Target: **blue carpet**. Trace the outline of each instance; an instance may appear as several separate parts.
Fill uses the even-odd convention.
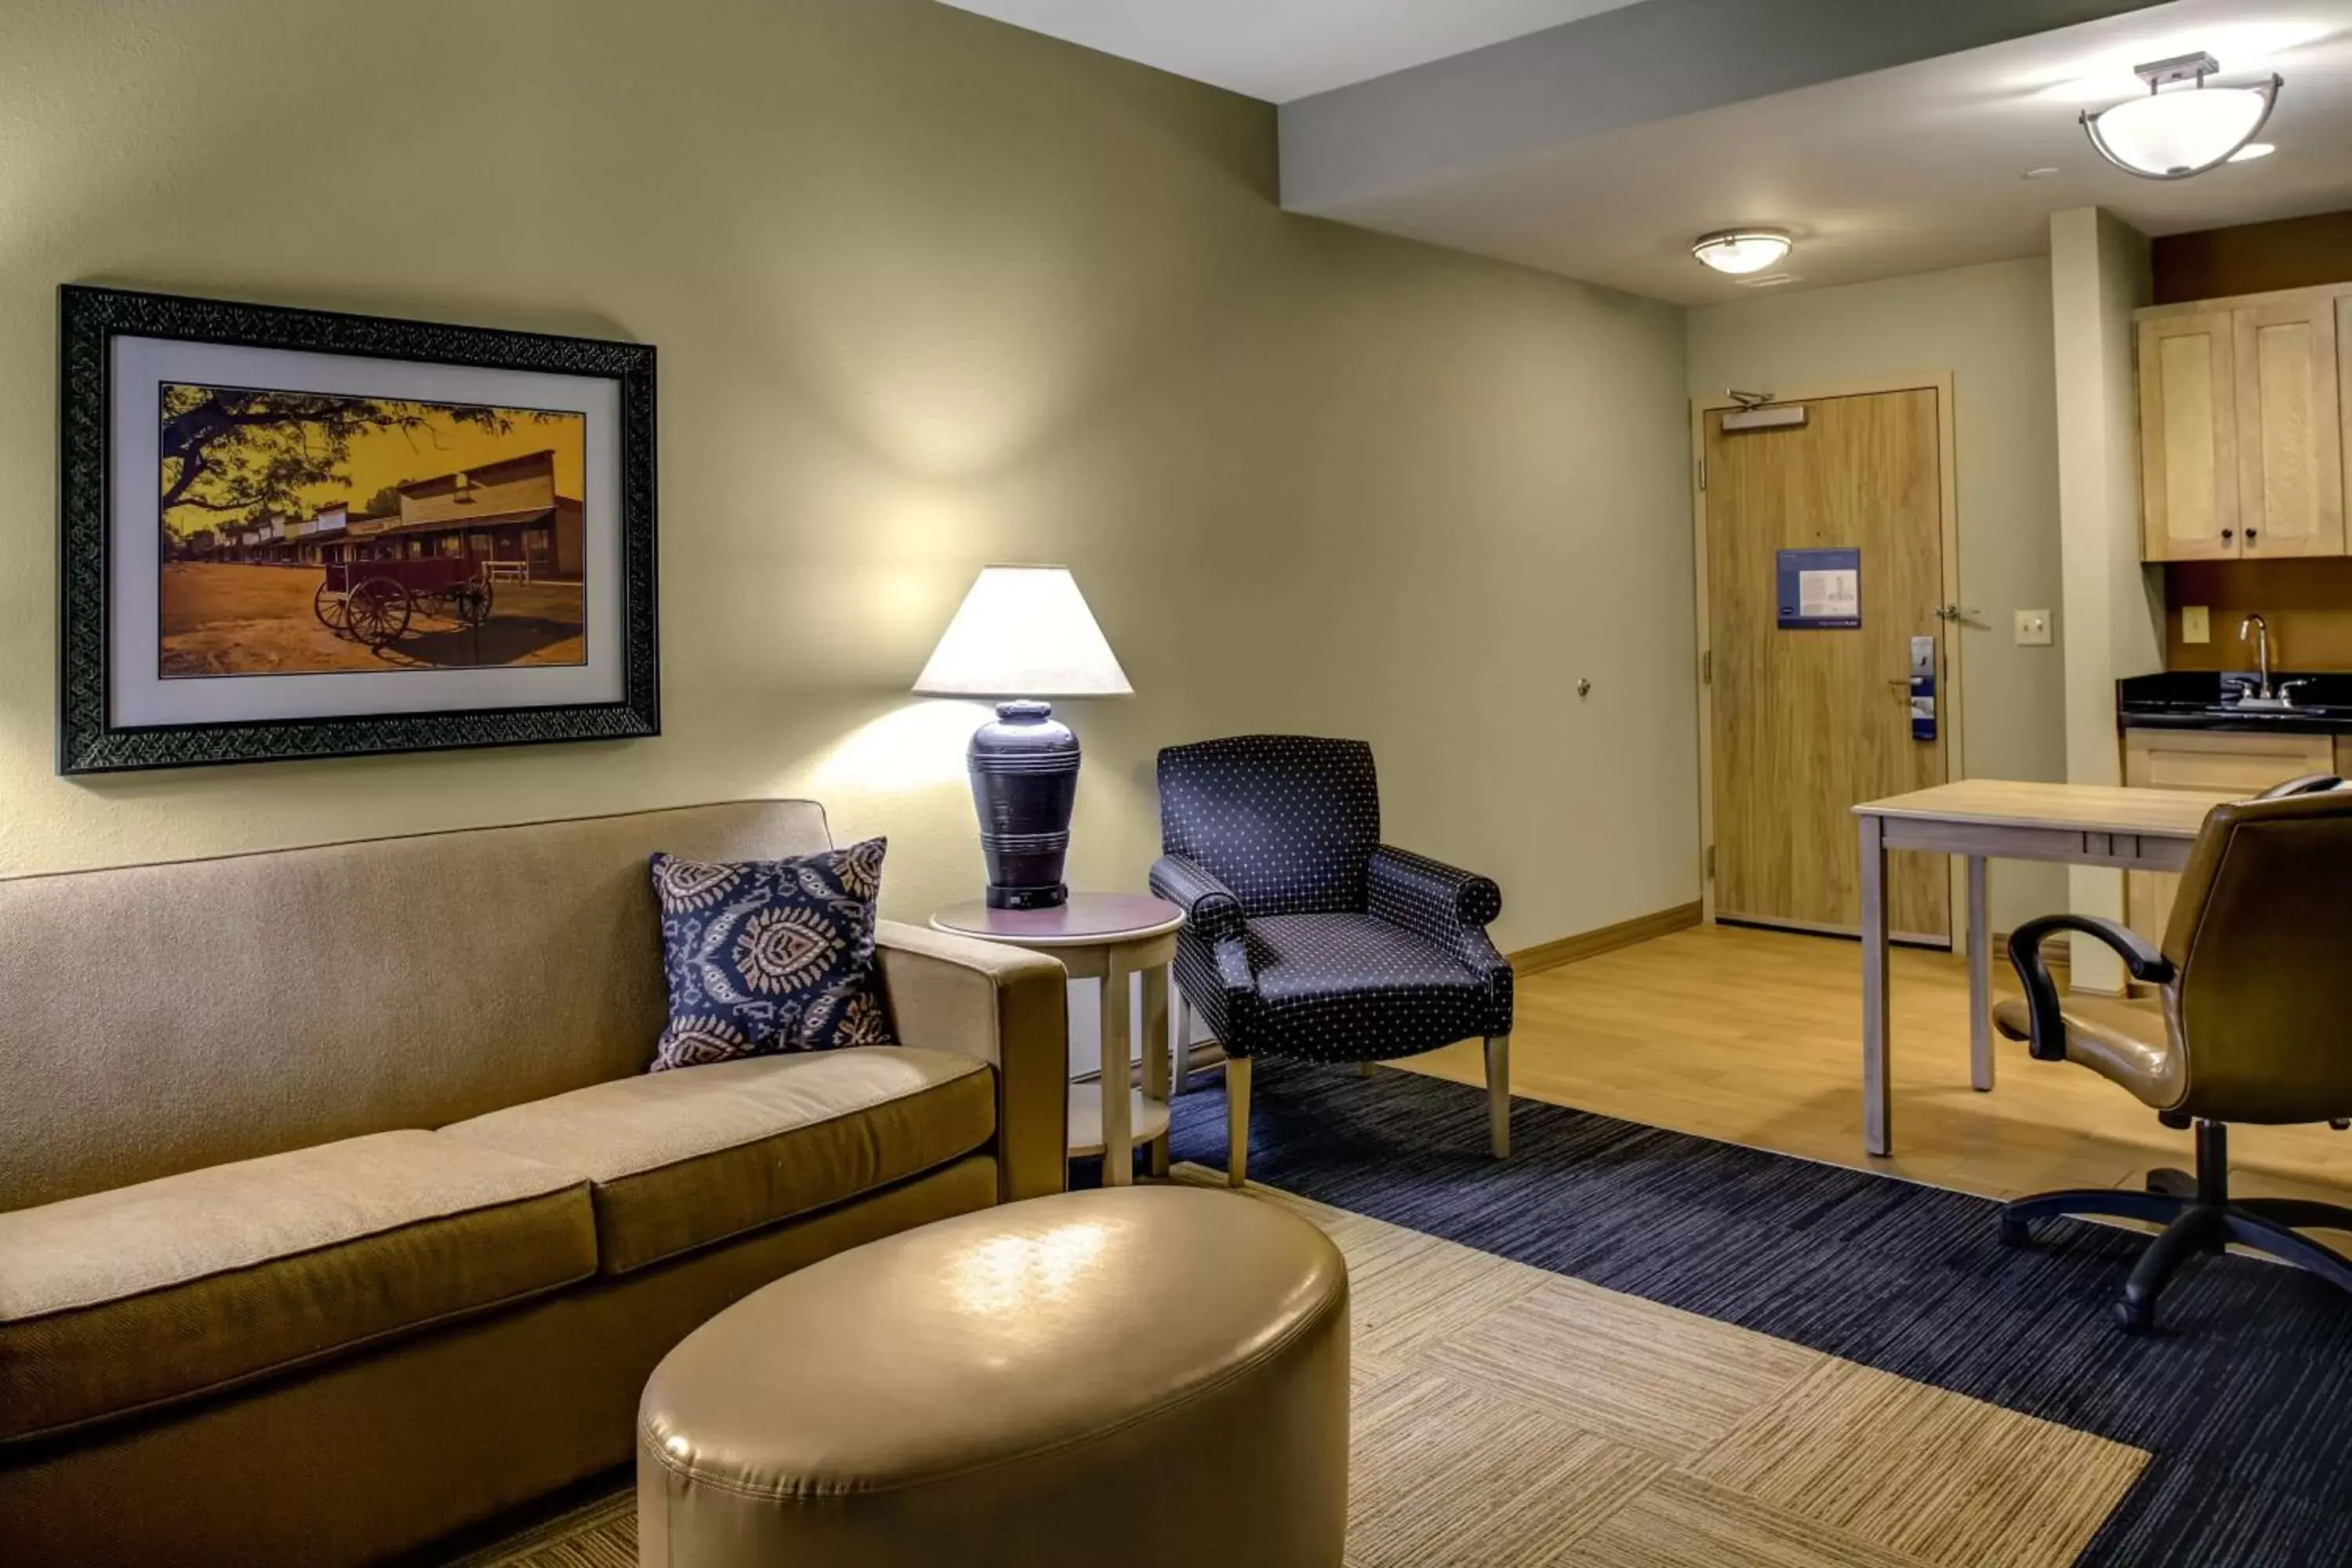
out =
[[[2152,1465],[2083,1557],[2090,1564],[2315,1565],[2352,1563],[2352,1299],[2294,1269],[2230,1257],[2196,1262],[2163,1298],[2159,1334],[2136,1339],[2115,1329],[2107,1311],[2142,1242],[2108,1227],[2074,1222],[2044,1224],[2028,1249],[2000,1244],[1991,1201],[1521,1100],[1516,1108],[1514,1160],[1487,1160],[1484,1091],[1393,1070],[1372,1075],[1266,1060],[1257,1066],[1250,1175],[1271,1185],[1611,1289],[1740,1326],[2150,1451]],[[1172,1137],[1176,1159],[1223,1168],[1223,1095],[1213,1086],[1178,1100]]]

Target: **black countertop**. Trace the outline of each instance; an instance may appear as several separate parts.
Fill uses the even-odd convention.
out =
[[[2309,682],[2294,689],[2294,709],[2247,710],[2232,707],[2223,695],[2242,683],[2251,688],[2256,678],[2252,671],[2169,672],[2126,679],[2117,682],[2119,727],[2124,728],[2182,728],[2240,732],[2352,734],[2352,673],[2273,672],[2274,690],[2288,681]]]

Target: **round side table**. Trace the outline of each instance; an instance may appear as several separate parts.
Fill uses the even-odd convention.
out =
[[[1131,1150],[1150,1142],[1153,1174],[1166,1175],[1169,1163],[1170,1026],[1170,968],[1184,915],[1181,907],[1150,896],[1075,892],[1062,908],[1034,910],[995,910],[977,900],[937,911],[929,922],[938,931],[1042,952],[1063,962],[1071,978],[1101,980],[1100,1036],[1103,1069],[1100,1083],[1073,1083],[1070,1095],[1069,1152],[1073,1157],[1104,1153],[1103,1182],[1106,1186],[1129,1185],[1133,1180]],[[1105,1088],[1125,1078],[1125,1065],[1131,1058],[1128,976],[1143,975],[1144,1083],[1140,1091],[1106,1094]],[[1130,1158],[1109,1158],[1110,1150],[1128,1151]]]

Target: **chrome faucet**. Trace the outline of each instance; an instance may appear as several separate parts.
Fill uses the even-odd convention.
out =
[[[2242,643],[2249,640],[2250,633],[2256,645],[2260,685],[2253,698],[2266,704],[2275,700],[2271,673],[2271,643],[2266,620],[2260,613],[2247,615],[2238,630]]]

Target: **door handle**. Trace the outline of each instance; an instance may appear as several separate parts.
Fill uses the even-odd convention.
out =
[[[1935,618],[1947,623],[1959,624],[1981,613],[1977,609],[1962,607],[1955,604],[1938,606],[1934,612]]]

